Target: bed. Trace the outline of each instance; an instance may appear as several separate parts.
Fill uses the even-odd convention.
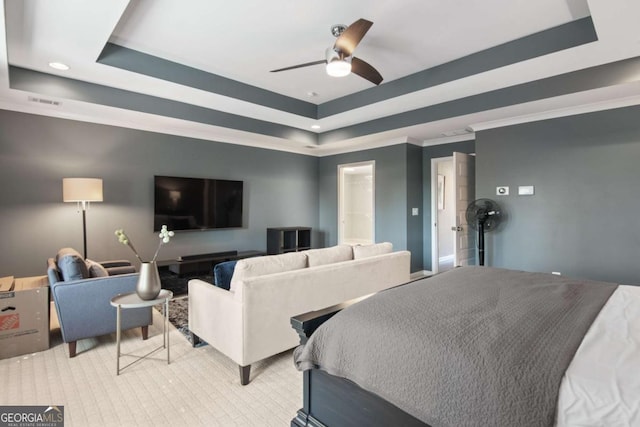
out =
[[[292,426],[476,426],[586,426],[590,425],[623,426],[640,425],[640,376],[636,375],[640,360],[640,287],[573,279],[548,274],[523,272],[485,267],[464,267],[384,291],[358,302],[294,317],[292,323],[301,336],[301,346],[294,351],[295,365],[304,372],[304,406],[291,422]]]

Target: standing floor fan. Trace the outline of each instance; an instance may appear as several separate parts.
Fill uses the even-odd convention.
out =
[[[466,210],[466,220],[469,226],[478,231],[478,261],[480,266],[484,266],[484,233],[495,230],[503,219],[502,213],[498,203],[490,199],[483,198],[472,201],[468,206]]]

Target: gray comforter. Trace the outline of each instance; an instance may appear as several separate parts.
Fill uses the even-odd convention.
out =
[[[297,348],[294,355],[296,366],[301,370],[317,368],[348,379],[378,395],[431,426],[553,426],[561,379],[588,328],[617,286],[610,283],[575,280],[548,274],[519,272],[485,267],[465,267],[385,291],[344,310],[320,327],[305,345]]]

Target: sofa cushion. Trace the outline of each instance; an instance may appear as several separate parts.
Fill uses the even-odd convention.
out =
[[[305,251],[308,261],[308,266],[312,267],[345,261],[354,260],[353,251],[351,245],[337,245],[329,248],[313,249]]]
[[[234,291],[234,284],[241,280],[248,278],[306,268],[307,264],[307,256],[301,252],[290,253],[252,258],[239,260],[235,267],[230,286],[230,290]]]
[[[93,278],[98,277],[105,277],[109,276],[107,269],[99,263],[89,259],[88,258],[85,262],[89,273],[89,277]]]
[[[354,259],[360,259],[383,254],[391,253],[393,249],[393,245],[389,242],[380,243],[368,245],[359,245],[353,246],[353,251]]]
[[[63,281],[77,280],[87,278],[89,277],[89,273],[83,257],[75,250],[71,248],[64,248],[59,250],[56,256],[56,263],[59,271],[60,271]]]
[[[228,290],[230,289],[230,285],[237,261],[236,260],[232,261],[228,261],[220,263],[215,265],[213,272],[214,278],[214,285],[221,288]]]

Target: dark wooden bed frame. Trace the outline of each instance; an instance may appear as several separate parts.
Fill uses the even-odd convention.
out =
[[[372,427],[404,426],[409,427],[429,427],[428,425],[375,394],[363,389],[349,380],[331,375],[322,370],[312,369],[303,372],[303,407],[291,421],[291,427],[348,427],[352,426],[357,427],[365,426]],[[310,336],[319,326],[341,310],[367,297],[352,300],[321,310],[302,314],[291,318],[291,325],[299,333],[301,344],[305,344]]]

